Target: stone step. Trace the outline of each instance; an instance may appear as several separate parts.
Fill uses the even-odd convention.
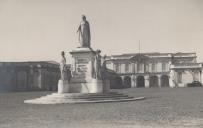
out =
[[[108,100],[106,99],[110,100],[123,99],[130,99],[134,97],[113,97],[111,98],[94,98],[82,99],[79,100],[83,100],[90,101],[103,100]]]
[[[24,101],[25,103],[38,104],[55,104],[72,103],[93,103],[108,102],[125,101],[130,101],[144,99],[144,97],[135,98],[124,94],[111,92],[109,93],[91,93],[87,94],[77,93],[66,93],[62,94],[54,93],[46,96],[42,96],[42,97],[30,100],[26,100]]]
[[[84,94],[78,95],[65,95],[61,94],[63,95],[59,94],[58,95],[56,94],[54,95],[48,95],[48,97],[62,98],[77,99],[81,99],[96,98],[111,98],[118,97],[123,98],[121,97],[126,98],[128,97],[128,95],[118,94],[110,94],[106,95],[108,94],[104,95],[82,95]]]
[[[74,102],[83,101],[97,101],[112,100],[122,100],[133,99],[133,97],[120,97],[106,98],[95,98],[81,99],[76,99],[72,98],[74,99],[64,98],[50,98],[46,97],[48,98],[41,98],[35,99],[36,101],[43,102],[59,102],[68,101],[72,102],[76,101]]]
[[[144,97],[136,97],[138,98],[124,99],[116,99],[112,100],[114,99],[100,100],[89,101],[85,100],[84,101],[80,100],[72,100],[74,101],[68,100],[43,100],[45,101],[41,100],[35,100],[37,99],[29,100],[25,100],[24,103],[35,104],[75,104],[90,103],[101,103],[116,102],[123,102],[130,101],[143,100],[146,98]]]
[[[108,93],[66,93],[62,94],[54,93],[50,95],[61,96],[105,96],[110,95],[108,96],[115,95],[123,95],[123,94],[112,92]]]
[[[66,97],[97,97],[110,96],[126,96],[122,94],[113,94],[99,95],[87,95],[83,94],[79,95],[66,95],[60,94],[56,94],[51,96],[56,96],[57,97],[58,96],[63,97],[61,96]]]
[[[85,100],[88,99],[86,100],[91,99],[106,99],[121,98],[133,98],[126,95],[120,95],[114,96],[116,95],[112,96],[64,96],[66,97],[62,96],[54,96],[50,95],[48,96],[41,97],[43,100],[43,98],[50,99],[54,99],[52,98],[57,99],[79,99],[83,100],[83,99]]]
[[[111,99],[129,99],[134,97],[90,97],[86,98],[80,97],[82,98],[77,98],[71,97],[73,98],[68,97],[70,98],[64,97],[63,98],[57,97],[45,97],[40,99],[43,99],[41,100],[46,99],[54,99],[59,100],[57,99],[61,99],[65,100],[63,99],[68,100],[98,100]]]

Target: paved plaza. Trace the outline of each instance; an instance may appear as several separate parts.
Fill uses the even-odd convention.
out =
[[[116,91],[136,97],[145,96],[146,98],[145,100],[125,102],[100,103],[86,104],[70,104],[48,105],[38,105],[24,104],[23,101],[27,99],[36,98],[40,96],[46,95],[54,92],[26,92],[4,93],[0,93],[0,128],[105,128],[144,128],[158,127],[187,128],[199,128],[203,127],[203,88],[129,88],[131,89],[111,90]]]

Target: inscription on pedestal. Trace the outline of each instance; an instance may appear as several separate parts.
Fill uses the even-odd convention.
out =
[[[76,65],[75,63],[76,68],[76,72],[73,73],[72,83],[73,82],[84,82],[84,83],[88,82],[88,80],[90,69],[89,70],[90,64],[89,66],[90,59],[88,58],[77,58],[75,59]]]
[[[77,65],[76,63],[77,71],[77,77],[79,74],[79,77],[85,77],[86,74],[88,70],[89,59],[87,58],[80,58],[78,59],[77,60]]]

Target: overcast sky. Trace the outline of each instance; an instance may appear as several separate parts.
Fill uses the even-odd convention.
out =
[[[77,36],[76,32],[81,20],[81,15],[85,14],[90,24],[92,37],[91,44],[94,49],[101,49],[102,53],[109,55],[113,54],[132,53],[138,52],[139,39],[141,43],[141,52],[197,52],[198,58],[199,61],[203,61],[203,0],[99,0],[18,0],[0,0],[0,61],[25,61],[60,60],[60,53],[63,49],[67,54],[68,59],[70,59],[69,52],[77,46]]]

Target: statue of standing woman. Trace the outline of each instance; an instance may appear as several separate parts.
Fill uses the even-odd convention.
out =
[[[62,58],[61,59],[60,66],[61,80],[64,80],[62,81],[67,80],[67,71],[66,62],[65,53],[63,50],[61,53]]]
[[[101,79],[101,54],[100,56],[101,51],[99,50],[97,50],[96,53],[94,60],[93,68],[92,72],[93,70],[93,76],[92,74],[93,78],[97,79]]]
[[[58,82],[58,93],[65,93],[69,92],[69,83],[68,85],[69,81],[68,76],[68,71],[66,63],[65,53],[63,50],[61,53],[62,59],[61,57],[60,67],[60,71],[61,77],[59,81]]]
[[[79,37],[78,38],[80,45],[80,47],[90,47],[90,42],[91,38],[90,31],[90,26],[88,21],[87,21],[85,16],[83,14],[82,16],[82,20],[77,31],[78,34],[79,32]]]

